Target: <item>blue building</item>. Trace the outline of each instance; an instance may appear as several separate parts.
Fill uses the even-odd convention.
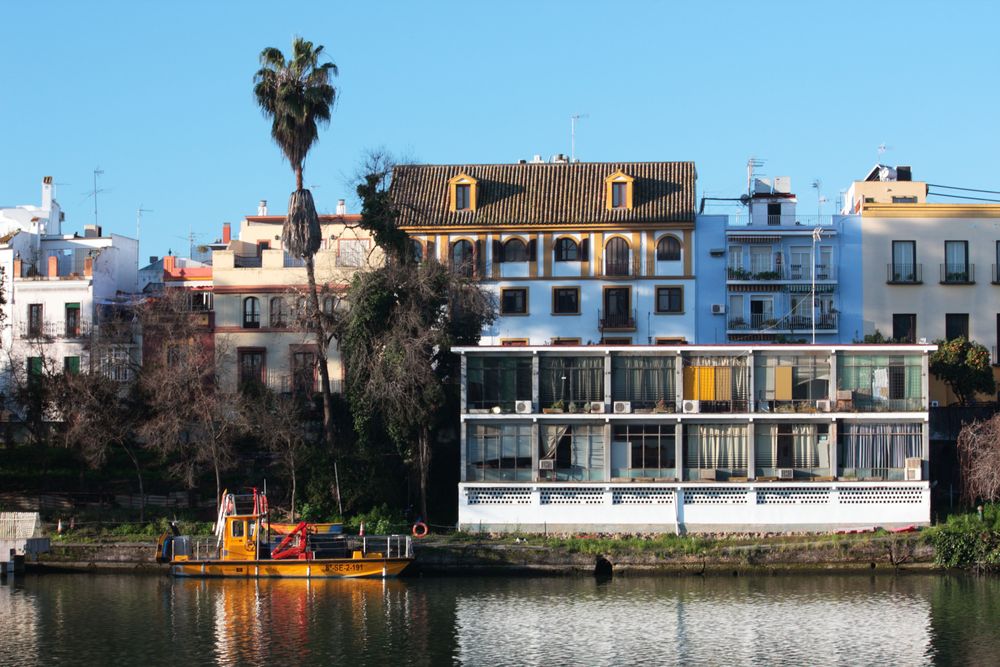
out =
[[[743,198],[745,213],[738,215],[700,215],[696,224],[697,342],[703,344],[739,342],[851,343],[862,336],[862,273],[860,269],[861,217],[854,215],[802,215],[797,210],[797,198],[790,190],[790,178],[780,177],[773,180],[755,179],[752,193]]]

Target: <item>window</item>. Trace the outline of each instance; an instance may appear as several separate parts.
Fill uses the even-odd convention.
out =
[[[43,376],[44,360],[42,357],[27,357],[27,370],[29,383],[36,382],[40,380]]]
[[[812,264],[813,258],[810,246],[792,246],[789,253],[790,261],[790,275],[792,280],[810,279],[812,274]]]
[[[553,314],[569,314],[578,315],[580,312],[580,293],[578,287],[561,287],[553,289]]]
[[[914,283],[919,282],[915,261],[916,254],[915,247],[915,241],[892,241],[892,264],[890,278],[890,282],[903,283]]]
[[[212,292],[199,291],[201,292],[189,292],[187,296],[187,306],[190,311],[197,312],[212,311]]]
[[[916,314],[893,314],[893,330],[892,337],[895,341],[903,343],[916,343]]]
[[[265,351],[262,349],[240,349],[238,353],[239,375],[239,389],[242,391],[251,391],[259,389],[264,385],[265,377],[264,373],[265,369]]]
[[[284,298],[280,297],[272,297],[270,300],[270,327],[275,328],[282,328],[287,326],[286,308]]]
[[[604,358],[600,356],[591,357],[548,356],[540,358],[539,369],[539,385],[541,408],[551,408],[561,402],[564,409],[568,409],[570,403],[579,404],[604,400]],[[572,339],[576,342],[564,344],[579,344],[579,339]]]
[[[470,209],[471,199],[471,186],[468,184],[456,184],[456,190],[455,207],[458,211]]]
[[[293,394],[307,397],[313,394],[315,390],[316,354],[314,351],[306,350],[292,351],[292,385],[291,389]]]
[[[123,347],[116,347],[108,350],[103,353],[100,364],[101,373],[106,377],[117,382],[127,382],[131,380],[132,360],[130,349]]]
[[[754,384],[754,397],[757,402],[757,409],[762,412],[787,412],[800,407],[811,409],[815,407],[815,401],[830,399],[830,366],[827,360],[818,356],[766,353],[759,356],[755,355],[753,380]]]
[[[947,283],[967,283],[971,282],[970,268],[968,260],[968,241],[944,241],[945,259],[945,263],[943,270],[942,282]]]
[[[467,358],[466,374],[467,382],[467,407],[474,409],[487,409],[499,407],[506,412],[513,412],[517,400],[530,400],[532,396],[532,361],[530,357],[508,355],[493,357],[475,355]]]
[[[631,345],[632,341],[631,337],[602,337],[600,340],[600,344],[605,345],[613,345],[618,346]]]
[[[612,208],[627,208],[627,184],[623,182],[616,182],[611,184],[612,192]]]
[[[64,358],[64,374],[80,374],[80,356],[68,356]]]
[[[576,346],[581,344],[581,338],[557,337],[551,338],[551,345],[556,346]]]
[[[607,242],[605,250],[605,273],[609,276],[630,276],[630,247],[628,243],[624,238],[618,237],[614,237]]]
[[[322,312],[327,315],[331,315],[334,313],[336,306],[336,298],[332,296],[325,296],[322,302]]]
[[[920,410],[922,405],[922,357],[918,354],[846,354],[837,354],[837,388],[839,392],[850,393],[848,409],[863,412],[891,412]]]
[[[683,313],[683,287],[656,287],[656,313]]]
[[[891,200],[893,204],[900,203],[917,203],[917,196],[892,196]]]
[[[256,254],[258,258],[262,256],[264,250],[270,249],[270,240],[264,240],[262,241],[257,241],[256,246]]]
[[[553,461],[554,475],[557,480],[576,481],[603,481],[605,457],[603,427],[598,425],[562,424],[546,424],[541,426],[540,459]]]
[[[635,329],[635,320],[631,305],[631,287],[616,287],[614,288],[605,288],[603,296],[604,308],[600,320],[600,328],[605,329]]]
[[[501,314],[527,314],[527,288],[506,288],[501,290]]]
[[[756,245],[750,247],[750,271],[753,273],[759,273],[770,272],[772,269],[772,252],[770,246],[762,246]]]
[[[751,328],[757,329],[777,326],[777,321],[774,315],[773,297],[769,296],[765,297],[751,296],[749,301],[751,322],[750,323]]]
[[[532,481],[532,427],[527,424],[506,425],[484,424],[469,425],[467,457],[466,481]]]
[[[922,425],[918,423],[853,423],[847,422],[842,425],[841,441],[838,447],[840,467],[849,474],[861,478],[874,476],[887,477],[889,469],[904,469],[906,458],[914,457],[923,458],[923,442]]]
[[[364,265],[368,246],[367,241],[356,239],[341,239],[338,245],[338,252],[336,260],[336,265],[340,267],[360,268]]]
[[[529,339],[525,338],[501,338],[501,346],[516,347],[521,347],[529,345]]]
[[[739,275],[743,272],[744,268],[743,255],[743,247],[739,245],[730,245],[728,252],[728,266],[730,278],[735,279],[739,279]]]
[[[466,211],[474,211],[477,207],[477,180],[466,174],[461,173],[448,180],[448,184],[450,197],[451,210],[455,212]]]
[[[474,268],[473,247],[472,243],[466,240],[459,240],[452,244],[451,259],[451,263],[452,271],[466,277],[472,277],[474,273]]]
[[[81,331],[80,320],[80,303],[67,303],[65,306],[65,336],[71,338],[80,336]]]
[[[659,412],[675,412],[675,358],[666,356],[638,355],[614,355],[612,359],[612,401],[631,401],[634,408],[654,408]]]
[[[686,436],[684,455],[684,467],[694,469],[723,469],[732,472],[745,472],[747,465],[747,427],[742,425],[706,424],[692,424],[685,426]]]
[[[505,242],[502,249],[501,261],[506,263],[511,262],[523,262],[528,261],[528,246],[523,240],[516,238],[512,238]]]
[[[634,179],[620,171],[618,171],[605,178],[606,190],[606,208],[610,210],[623,209],[633,209],[633,191]]]
[[[237,538],[243,537],[245,532],[244,527],[244,521],[238,520],[232,520],[231,527],[232,537]]]
[[[755,429],[755,460],[757,475],[764,476],[775,476],[777,468],[791,468],[824,471],[829,471],[828,428],[826,424],[759,424]]]
[[[673,236],[668,235],[661,237],[657,245],[656,257],[657,261],[679,261],[681,258],[681,245],[677,238]]]
[[[612,442],[612,477],[673,477],[676,465],[675,426],[671,424],[623,424],[614,426]]]
[[[415,240],[410,240],[411,257],[414,262],[420,263],[423,259],[423,247],[419,241]]]
[[[767,225],[781,225],[781,203],[769,203],[767,206]]]
[[[243,328],[251,328],[255,329],[260,327],[260,301],[255,297],[246,297],[243,302]]]
[[[29,337],[40,337],[43,333],[43,304],[29,304],[28,309],[28,329],[27,333]]]
[[[959,337],[964,337],[967,341],[969,337],[969,314],[958,314],[950,313],[946,315],[946,321],[945,326],[946,330],[945,337],[949,341]]]
[[[579,261],[582,259],[580,249],[580,245],[573,238],[563,237],[556,240],[555,249],[555,261],[559,262],[568,261]]]

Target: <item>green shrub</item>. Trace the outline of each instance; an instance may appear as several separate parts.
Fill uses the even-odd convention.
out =
[[[996,505],[987,505],[984,509],[983,519],[973,513],[950,516],[945,524],[937,526],[929,530],[928,537],[935,550],[935,562],[942,567],[969,569],[983,572],[1000,570],[1000,508]]]

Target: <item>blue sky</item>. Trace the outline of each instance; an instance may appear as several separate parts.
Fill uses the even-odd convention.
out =
[[[815,207],[814,179],[821,179],[829,213],[838,194],[876,162],[880,143],[888,146],[883,162],[912,165],[916,180],[1000,190],[997,176],[1000,43],[995,34],[1000,12],[992,2],[844,2],[833,5],[797,2],[463,2],[299,2],[287,10],[278,2],[133,2],[5,2],[0,9],[0,91],[0,205],[38,204],[42,176],[54,175],[70,231],[93,221],[92,171],[100,166],[99,217],[104,229],[134,236],[138,205],[144,206],[141,254],[186,253],[189,229],[201,243],[219,237],[222,224],[255,212],[258,199],[268,199],[272,212],[282,213],[294,181],[250,95],[262,47],[288,48],[295,34],[324,45],[341,70],[335,118],[306,162],[306,178],[322,211],[332,211],[341,197],[356,211],[351,182],[366,149],[381,147],[423,163],[504,162],[570,151],[570,115],[589,114],[578,125],[576,157],[586,160],[695,160],[700,196],[738,196],[745,188],[745,164],[750,155],[766,159],[762,174],[789,175],[804,207]]]

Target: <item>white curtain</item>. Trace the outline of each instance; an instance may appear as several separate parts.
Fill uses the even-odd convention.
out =
[[[922,425],[910,423],[881,424],[845,424],[844,455],[844,467],[866,469],[895,468],[903,468],[907,457],[921,457],[923,450]]]
[[[746,435],[746,427],[739,425],[696,425],[688,436],[688,467],[707,468],[741,469],[747,466]]]

